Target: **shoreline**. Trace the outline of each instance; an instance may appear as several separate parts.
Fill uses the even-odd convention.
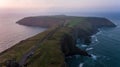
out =
[[[97,35],[101,34],[102,31],[100,29],[105,27],[101,27],[99,28],[95,31],[93,31],[95,32],[91,35],[87,37],[91,37],[90,38],[91,43],[87,44],[89,43],[85,44],[85,42],[84,42],[80,44],[86,45],[86,46],[86,47],[84,47],[83,48],[81,47],[83,45],[77,45],[76,43],[77,48],[78,47],[83,49],[84,48],[86,49],[84,50],[88,51],[93,49],[95,48],[89,47],[88,49],[86,48],[88,45],[89,46],[93,46],[92,43],[94,44],[92,38],[92,37],[96,37]],[[96,60],[98,58],[93,54],[88,53],[90,54],[92,59]],[[70,56],[66,57],[65,58],[69,60],[73,57],[76,56],[75,54],[74,56]],[[82,66],[84,66],[84,62],[80,62],[78,66],[84,67]],[[66,62],[69,66],[69,64],[68,62],[70,61]],[[97,39],[97,41],[94,39],[97,43],[98,41]],[[77,41],[75,42],[77,43]],[[117,26],[116,25],[116,27],[117,27]],[[111,28],[111,27],[110,26],[110,28]],[[79,38],[78,37],[78,39],[79,39]],[[84,39],[84,38],[83,37],[83,39]],[[75,59],[75,61],[76,61],[76,60]],[[72,62],[73,62],[73,61],[72,60]]]
[[[0,55],[1,55],[6,52],[13,48],[18,44],[23,42],[29,39],[30,38],[31,38],[45,31],[44,29],[44,31],[40,31],[40,32],[31,36],[21,40],[17,42],[12,46],[1,51],[0,50]],[[41,27],[40,26],[40,28],[41,28]]]
[[[83,43],[85,43],[89,45],[92,41],[91,40],[91,36],[98,33],[99,31],[98,29],[105,26],[110,27],[115,27],[115,25],[113,23],[106,19],[101,18],[87,18],[76,17],[72,17],[71,23],[70,20],[71,17],[69,17],[69,24],[68,22],[65,26],[64,24],[60,25],[59,24],[57,25],[61,27],[61,29],[56,32],[51,38],[48,38],[45,42],[41,43],[45,45],[39,45],[39,49],[36,49],[37,52],[34,53],[32,57],[27,61],[29,61],[29,65],[36,65],[38,58],[40,61],[38,61],[44,64],[41,65],[47,64],[47,63],[49,64],[53,64],[59,66],[59,65],[63,65],[65,61],[66,60],[64,60],[66,56],[81,55],[85,56],[89,56],[90,58],[90,55],[86,52],[88,51],[80,50],[82,49],[76,47],[76,37],[75,37],[77,34],[78,38],[83,38]],[[16,45],[5,51],[2,54],[1,53],[2,57],[0,57],[1,59],[3,56],[3,61],[6,61],[6,58],[8,56],[11,56],[8,58],[7,59],[16,58],[17,61],[19,61],[24,54],[30,51],[31,48],[35,47],[36,44],[38,44],[39,40],[43,38],[48,33],[54,29],[56,29],[55,27],[52,29],[50,28],[47,30],[34,36],[20,42],[16,44]],[[81,22],[79,23],[78,19],[82,19],[83,20],[84,18],[84,21],[89,21],[87,22]],[[97,23],[96,24],[92,23],[93,21],[93,19],[96,21],[97,19]],[[49,63],[46,61],[43,63],[42,61],[44,61],[45,59],[48,60],[49,61]],[[100,26],[100,24],[99,22],[101,22],[101,21],[105,21],[106,22],[102,22]],[[39,56],[36,60],[35,58],[37,57],[35,56]],[[41,56],[40,57],[39,55],[40,52],[41,54]],[[40,58],[43,57],[45,58],[43,59]],[[61,60],[57,60],[60,58],[61,58]],[[3,54],[4,54],[7,56],[2,55]],[[52,20],[54,20],[53,17]],[[6,53],[8,54],[6,55],[5,53]],[[38,65],[40,65],[41,64],[37,64]],[[34,59],[34,62],[31,61],[33,61]],[[63,18],[65,18],[64,16]],[[26,20],[25,18],[24,20]],[[33,20],[32,22],[34,22]],[[46,53],[47,51],[47,55]],[[51,59],[49,60],[47,59]],[[38,17],[37,18],[38,20]],[[74,24],[75,23],[77,24]],[[18,51],[20,52],[17,52]],[[61,64],[58,64],[59,63]]]

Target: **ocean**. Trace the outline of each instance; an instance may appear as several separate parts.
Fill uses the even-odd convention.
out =
[[[23,18],[28,16],[29,15],[22,14],[16,13],[18,12],[14,13],[15,12],[11,13],[4,12],[0,13],[0,52],[1,52],[11,47],[20,41],[26,39],[35,35],[39,33],[45,31],[43,30],[47,30],[45,28],[35,27],[24,26],[22,25],[16,24],[16,20],[17,21]]]
[[[84,45],[86,44],[81,44],[79,40],[79,38],[76,45],[80,48],[85,50],[89,52],[88,53],[92,55],[92,57],[88,57],[80,56],[78,55],[66,58],[67,64],[68,62],[69,67],[120,67],[120,16],[119,16],[120,14],[114,15],[115,14],[111,15],[93,15],[99,17],[99,16],[101,17],[105,17],[112,21],[113,23],[117,25],[117,27],[113,28],[100,28],[98,33],[90,37],[92,37],[92,43],[88,46]],[[94,16],[92,15],[87,15],[90,16]]]

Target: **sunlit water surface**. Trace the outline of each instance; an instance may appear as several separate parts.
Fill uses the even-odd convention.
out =
[[[7,13],[3,14],[5,13],[0,13],[0,52],[1,52],[9,48],[14,45],[20,41],[35,35],[45,30],[46,30],[46,29],[38,27],[30,27],[17,24],[16,25],[16,21],[17,21],[23,18],[24,17],[25,17],[24,13],[23,15],[17,14],[5,14]]]

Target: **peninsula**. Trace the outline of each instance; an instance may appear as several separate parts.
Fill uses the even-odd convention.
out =
[[[26,17],[16,22],[17,24],[29,26],[34,26],[48,28],[47,30],[32,37],[22,41],[17,44],[9,49],[5,51],[0,54],[0,64],[3,66],[9,66],[11,65],[13,67],[17,66],[18,67],[22,66],[23,67],[25,66],[30,67],[68,67],[68,66],[65,61],[65,58],[69,56],[78,55],[86,56],[91,57],[91,55],[86,51],[81,49],[76,46],[76,41],[78,37],[80,39],[82,43],[89,45],[91,42],[91,35],[95,34],[99,31],[98,29],[102,27],[116,27],[116,25],[114,24],[109,20],[105,18],[95,17],[82,17],[72,16],[60,15],[56,15],[54,16],[40,16],[30,17]]]

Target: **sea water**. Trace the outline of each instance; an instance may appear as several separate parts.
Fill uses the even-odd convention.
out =
[[[3,12],[1,13],[0,14],[0,52],[1,52],[13,46],[20,41],[33,36],[39,33],[45,31],[43,30],[47,30],[46,29],[38,27],[33,27],[25,26],[17,24],[16,25],[16,21],[17,21],[27,16],[27,15],[16,13],[13,12],[11,15],[11,13]]]
[[[78,45],[77,47],[81,48],[85,48],[86,51],[90,54],[91,54],[92,57],[86,57],[82,56],[76,57],[74,56],[70,58],[67,58],[66,62],[68,63],[69,67],[120,67],[120,16],[116,17],[110,16],[112,17],[106,17],[118,26],[114,28],[104,28],[98,29],[101,31],[96,34],[92,36],[92,41],[91,45],[87,46],[80,43],[76,45]]]

